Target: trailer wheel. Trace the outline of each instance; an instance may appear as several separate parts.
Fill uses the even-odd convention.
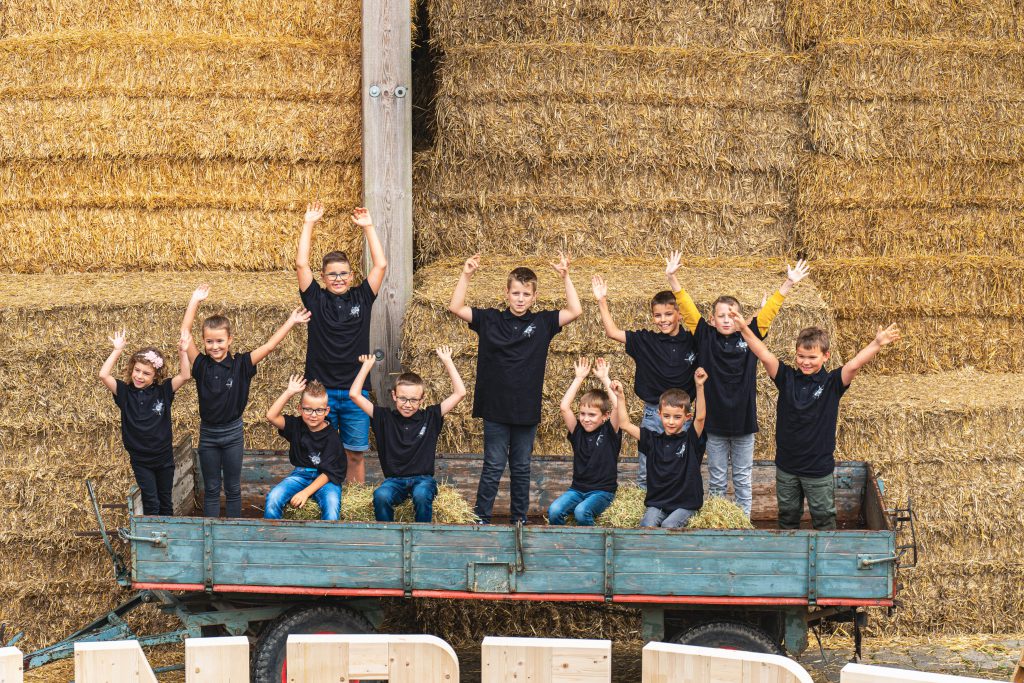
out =
[[[739,650],[769,654],[785,655],[785,651],[778,642],[762,629],[746,623],[727,621],[705,622],[683,632],[673,640],[677,643],[696,646]]]
[[[373,633],[374,629],[368,620],[353,610],[338,606],[321,605],[317,606],[300,606],[287,611],[265,627],[256,644],[252,659],[252,683],[286,683],[286,645],[288,636],[292,634],[322,634],[326,633],[357,634]]]

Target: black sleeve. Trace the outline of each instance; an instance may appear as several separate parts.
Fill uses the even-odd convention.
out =
[[[294,436],[296,432],[297,424],[300,419],[296,416],[290,415],[284,415],[285,424],[283,428],[278,430],[278,434],[283,438],[290,443],[292,443]]]
[[[441,404],[434,404],[426,408],[426,412],[430,415],[436,426],[437,431],[439,434],[444,422],[444,417],[441,411]]]
[[[479,334],[481,329],[485,324],[486,319],[492,309],[487,309],[472,307],[471,310],[471,320],[468,324],[469,328]]]
[[[372,287],[367,280],[364,279],[357,288],[365,302],[372,306],[372,305],[377,297],[377,293],[374,293]]]
[[[387,417],[388,408],[378,405],[374,405],[373,412],[371,419],[371,425],[375,434],[376,434],[378,441],[380,440],[383,426]]]
[[[625,331],[625,351],[628,356],[635,358],[636,356],[637,348],[641,340],[641,331]]]
[[[208,357],[203,353],[199,353],[193,361],[191,371],[193,379],[198,382],[202,380],[208,365]]]
[[[253,362],[251,356],[251,352],[246,352],[236,357],[236,362],[242,363],[243,374],[251,379],[257,372],[257,366]]]
[[[171,379],[166,379],[159,385],[159,389],[161,397],[166,403],[169,408],[173,401],[175,391],[172,385]]]
[[[639,451],[648,455],[652,453],[652,438],[654,433],[645,428],[640,428],[640,432],[638,442],[638,447]]]
[[[841,397],[844,395],[851,385],[844,385],[842,378],[842,366],[841,366],[830,373],[830,380],[835,382],[837,396]]]
[[[312,310],[315,303],[318,301],[321,294],[321,287],[314,278],[310,285],[304,290],[300,290],[300,297],[303,304],[307,309]]]
[[[752,320],[749,326],[750,328],[758,339],[763,340],[767,337],[767,333],[762,333],[759,327],[756,315]]]
[[[347,457],[343,450],[338,432],[333,432],[334,446],[331,450],[331,457],[327,458],[318,468],[318,473],[327,475],[329,482],[343,488],[347,472],[347,463],[343,466],[343,458]]]
[[[774,384],[781,390],[788,382],[793,369],[785,363],[780,360],[777,372],[773,380]]]
[[[119,379],[115,379],[116,387],[116,391],[112,395],[115,404],[119,407],[123,407],[128,390],[128,385],[123,381]]]
[[[689,448],[697,455],[698,459],[702,458],[706,450],[707,436],[707,432],[704,428],[698,437],[695,430],[691,428],[688,435]]]
[[[562,328],[559,324],[559,319],[560,311],[557,310],[544,311],[544,318],[546,321],[548,328],[548,334],[549,338],[552,338],[560,332]]]

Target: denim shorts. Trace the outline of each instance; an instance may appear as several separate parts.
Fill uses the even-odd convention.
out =
[[[356,452],[361,452],[369,450],[369,439],[370,417],[350,399],[348,389],[327,389],[328,403],[330,410],[327,417],[331,427],[339,431],[343,446],[347,451]],[[369,390],[362,390],[362,395],[369,399]]]

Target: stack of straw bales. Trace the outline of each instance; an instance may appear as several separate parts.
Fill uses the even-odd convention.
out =
[[[96,479],[102,502],[123,502],[133,478],[120,442],[117,407],[95,378],[114,329],[128,328],[130,348],[153,343],[166,353],[172,373],[177,367],[175,340],[183,308],[194,286],[207,281],[214,289],[201,314],[224,311],[236,325],[236,349],[248,350],[263,342],[299,302],[291,266],[305,203],[319,196],[330,205],[314,246],[314,260],[331,247],[346,249],[358,265],[362,245],[344,213],[361,198],[360,2],[353,0],[139,2],[135,0],[14,0],[0,4],[0,219],[6,241],[0,257],[0,487],[5,509],[0,519],[0,598],[3,620],[27,632],[29,648],[60,638],[123,598],[113,584],[110,564],[96,538],[74,538],[73,533],[95,529],[83,479]],[[247,442],[256,448],[282,445],[261,415],[292,373],[302,369],[306,333],[299,328],[260,366],[245,419]],[[172,411],[176,436],[196,435],[198,423],[194,385],[181,391]],[[108,527],[126,524],[125,512],[108,510]]]
[[[430,42],[437,56],[434,145],[416,159],[416,255],[418,265],[476,250],[491,254],[531,256],[561,248],[609,258],[650,253],[659,245],[675,245],[694,256],[781,255],[786,252],[792,226],[793,172],[804,143],[801,106],[807,59],[784,51],[781,2],[712,3],[692,2],[611,3],[582,0],[567,3],[428,0]]]
[[[572,265],[573,278],[585,310],[580,318],[561,331],[551,343],[545,378],[543,411],[536,444],[536,453],[571,455],[557,406],[573,376],[573,364],[580,355],[603,356],[612,364],[612,376],[625,382],[632,416],[637,421],[643,405],[632,392],[635,363],[625,354],[624,346],[605,337],[589,282],[593,274],[602,274],[608,283],[611,314],[621,329],[650,329],[649,300],[654,293],[666,287],[663,260],[617,258],[613,259],[581,259]],[[442,397],[450,391],[449,381],[433,350],[440,343],[452,344],[454,361],[471,393],[446,419],[438,448],[446,452],[480,452],[482,445],[482,421],[472,418],[472,391],[476,375],[477,335],[446,310],[451,292],[461,272],[462,261],[448,260],[418,270],[416,288],[404,322],[405,337],[403,364],[423,374],[433,395]],[[781,262],[768,269],[761,259],[693,259],[677,274],[704,313],[720,293],[734,294],[753,313],[765,294],[770,294],[786,278]],[[522,263],[533,268],[540,278],[537,309],[562,308],[565,304],[563,283],[546,261],[486,258],[470,286],[467,304],[478,307],[502,307],[507,273]],[[796,331],[814,323],[832,331],[833,325],[827,308],[811,284],[801,284],[790,297],[771,328],[768,343],[779,356],[791,360]],[[762,457],[771,457],[775,406],[773,388],[763,373],[760,378],[759,405],[764,430],[758,437],[758,451]],[[624,441],[624,454],[635,454],[635,442]]]

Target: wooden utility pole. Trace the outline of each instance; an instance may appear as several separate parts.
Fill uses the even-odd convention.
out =
[[[411,20],[409,0],[363,0],[362,19],[362,80],[364,204],[370,211],[387,257],[388,269],[373,310],[370,335],[370,348],[379,358],[378,371],[372,374],[372,385],[379,402],[390,403],[390,376],[401,371],[400,356],[403,317],[412,292],[413,272],[411,88]],[[368,250],[364,262],[369,262]]]

